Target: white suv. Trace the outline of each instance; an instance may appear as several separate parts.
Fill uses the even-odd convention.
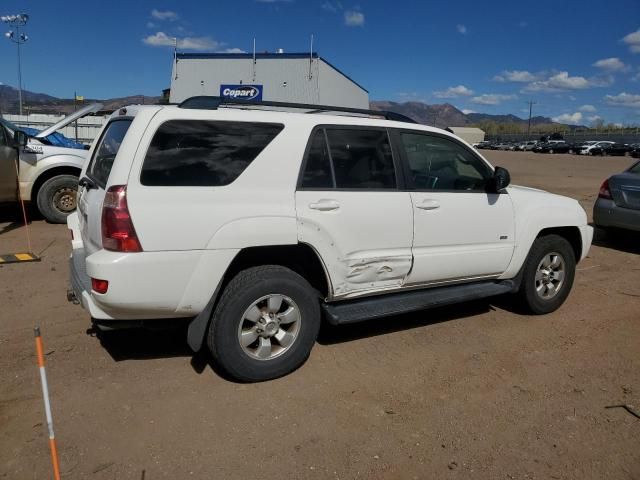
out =
[[[196,352],[205,341],[217,365],[237,380],[259,381],[284,375],[300,366],[311,352],[322,318],[333,324],[343,324],[506,293],[517,294],[525,308],[538,315],[558,309],[572,289],[576,262],[586,256],[593,236],[584,211],[575,200],[529,188],[510,186],[506,169],[494,168],[468,144],[443,130],[416,124],[395,114],[316,106],[284,104],[307,114],[276,110],[284,105],[267,101],[258,106],[228,104],[215,97],[197,97],[177,106],[131,106],[114,113],[93,146],[80,180],[78,212],[67,218],[72,234],[71,285],[68,297],[88,310],[97,328],[111,328],[149,324],[160,319],[191,318],[187,341]]]

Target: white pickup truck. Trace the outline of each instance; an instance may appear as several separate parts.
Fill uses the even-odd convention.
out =
[[[514,294],[531,313],[542,314],[557,310],[571,291],[577,262],[587,255],[594,234],[578,201],[531,188],[511,186],[507,170],[491,166],[475,149],[452,134],[385,112],[271,102],[255,105],[212,97],[195,97],[178,106],[130,106],[115,113],[103,129],[81,174],[78,211],[67,218],[72,237],[70,301],[83,304],[97,327],[107,329],[151,324],[161,319],[189,319],[188,344],[197,351],[205,341],[217,365],[233,377],[247,382],[271,379],[292,371],[307,360],[322,320],[339,325],[501,294]]]
[[[75,210],[78,178],[87,156],[87,149],[56,134],[57,131],[79,119],[102,108],[102,104],[97,103],[85,107],[64,118],[59,122],[40,132],[35,131],[27,133],[31,129],[23,129],[0,117],[0,203],[9,203],[18,201],[20,197],[26,202],[35,202],[41,214],[51,223],[65,223],[67,215]]]

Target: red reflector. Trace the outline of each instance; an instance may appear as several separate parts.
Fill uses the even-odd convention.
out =
[[[108,289],[109,283],[107,280],[103,280],[91,278],[92,286],[92,290],[96,292],[101,294],[105,294],[106,293]]]
[[[598,197],[600,198],[607,199],[612,199],[612,196],[609,188],[608,179],[607,179],[601,185]]]
[[[104,249],[119,252],[141,252],[142,248],[136,234],[128,208],[126,196],[126,186],[122,185],[117,185],[109,188],[105,195],[102,213],[102,243]]]

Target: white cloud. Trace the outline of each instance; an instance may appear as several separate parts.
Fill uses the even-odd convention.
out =
[[[582,122],[583,116],[581,112],[576,112],[572,114],[566,113],[552,118],[553,122],[560,123],[576,125]]]
[[[335,13],[339,10],[343,10],[343,5],[339,2],[325,1],[321,6],[321,8],[329,12]]]
[[[463,85],[459,85],[454,87],[450,87],[443,91],[438,91],[434,92],[434,96],[438,98],[455,98],[461,96],[468,96],[473,95],[474,92]]]
[[[159,20],[166,20],[173,21],[178,20],[179,17],[177,13],[169,10],[163,11],[158,10],[154,8],[151,12],[151,16],[156,19]]]
[[[511,100],[517,98],[517,95],[495,94],[484,94],[479,96],[473,97],[470,101],[475,104],[488,105],[499,105],[503,101]]]
[[[228,48],[223,50],[222,49],[221,53],[236,53],[240,54],[243,53],[247,53],[246,51],[239,48]]]
[[[535,75],[527,71],[512,70],[512,71],[506,70],[495,76],[493,80],[501,82],[519,82],[526,83],[533,82],[539,79],[539,75]]]
[[[465,35],[467,32],[467,28],[466,26],[462,24],[458,24],[457,26],[456,24],[456,29],[460,34]]]
[[[600,68],[606,71],[613,72],[621,72],[628,71],[629,67],[622,62],[619,58],[615,57],[608,58],[599,60],[592,65],[593,66]]]
[[[637,31],[630,33],[623,38],[621,41],[629,46],[629,50],[633,53],[640,53],[640,28]]]
[[[580,107],[579,108],[580,111],[585,112],[589,112],[591,113],[596,111],[597,110],[595,106],[589,104],[585,104]]]
[[[466,115],[474,113],[478,113],[476,111],[469,109],[463,109],[462,112],[463,113]]]
[[[601,117],[597,115],[594,115],[592,116],[587,117],[587,119],[590,124],[594,124],[596,122],[603,119]]]
[[[177,47],[184,50],[203,50],[216,51],[225,45],[209,37],[186,37],[177,39]],[[174,37],[172,37],[163,32],[158,32],[142,39],[143,43],[148,46],[157,47],[174,46]]]
[[[154,29],[158,26],[155,23],[151,22],[147,22],[146,27],[152,29]]]
[[[350,26],[364,26],[365,21],[365,17],[363,13],[358,11],[344,11],[344,19],[345,25]]]
[[[561,71],[550,76],[549,78],[532,82],[525,87],[522,91],[523,93],[530,92],[556,92],[568,90],[581,90],[593,87],[602,87],[611,85],[614,81],[613,76],[609,75],[598,76],[592,77],[588,79],[581,76],[570,76],[567,71]]]
[[[615,106],[634,108],[640,108],[640,94],[631,94],[624,92],[617,95],[606,95],[604,98],[605,102],[610,105]]]

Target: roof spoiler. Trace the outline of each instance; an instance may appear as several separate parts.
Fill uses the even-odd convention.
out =
[[[247,107],[269,107],[308,110],[308,113],[315,113],[336,112],[381,117],[387,120],[411,123],[416,124],[416,121],[404,115],[391,111],[363,109],[334,106],[272,101],[250,101],[233,99],[217,96],[195,96],[187,99],[178,105],[178,108],[190,109],[216,110],[220,107],[229,105],[234,106],[241,105]]]

